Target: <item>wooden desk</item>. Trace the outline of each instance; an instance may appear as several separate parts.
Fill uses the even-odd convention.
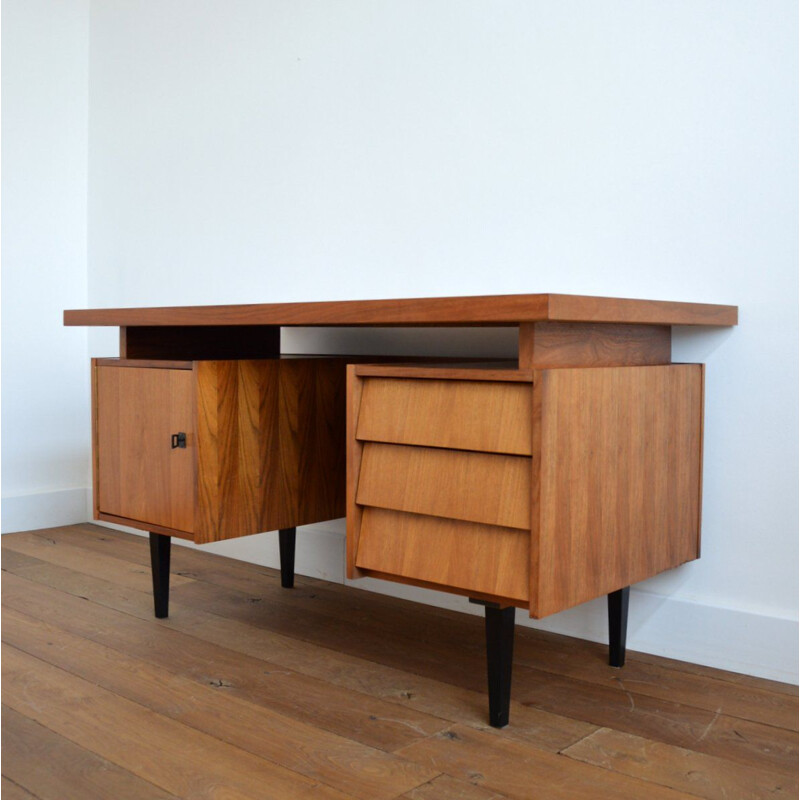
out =
[[[93,440],[95,517],[150,531],[156,617],[167,616],[170,536],[179,536],[199,543],[279,529],[283,586],[293,585],[295,526],[347,515],[348,576],[368,575],[453,592],[485,605],[491,725],[508,724],[515,606],[538,618],[606,594],[609,598],[610,663],[623,666],[629,585],[699,556],[702,459],[703,366],[671,364],[671,325],[736,325],[737,307],[702,304],[538,294],[532,295],[166,308],[65,311],[65,325],[111,325],[120,327],[120,357],[93,361]],[[519,331],[518,360],[504,365],[398,364],[395,357],[281,356],[281,326],[516,326]]]

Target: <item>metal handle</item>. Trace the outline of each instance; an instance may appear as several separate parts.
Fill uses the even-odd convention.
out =
[[[171,439],[171,449],[180,448],[186,448],[186,433],[180,432],[176,434],[172,434]]]

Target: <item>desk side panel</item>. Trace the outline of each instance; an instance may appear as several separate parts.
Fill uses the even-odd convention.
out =
[[[536,376],[541,408],[541,454],[538,513],[537,574],[532,580],[531,616],[541,617],[615,591],[698,557],[702,415],[702,367],[698,364],[645,367],[545,370]]]

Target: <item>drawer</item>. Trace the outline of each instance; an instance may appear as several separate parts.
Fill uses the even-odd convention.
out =
[[[95,359],[93,367],[95,518],[191,539],[201,543],[329,520],[345,515],[345,360],[338,358],[292,358],[284,359],[139,363],[134,360]],[[173,434],[185,433],[185,447],[172,447]]]
[[[478,596],[501,597],[523,602],[527,600],[530,553],[530,532],[370,507],[364,510],[361,525],[361,539],[356,563],[359,568],[437,587],[449,587]]]
[[[357,501],[361,505],[521,529],[530,531],[531,458],[525,457],[366,442],[363,449]]]
[[[531,384],[492,381],[399,379],[372,377],[364,381],[356,437],[361,440],[531,456]]]

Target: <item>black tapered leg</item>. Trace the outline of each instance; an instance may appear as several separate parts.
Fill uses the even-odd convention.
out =
[[[171,537],[167,535],[151,532],[149,533],[155,618],[166,618],[168,614]]]
[[[284,529],[279,530],[279,544],[281,571],[281,584],[283,588],[293,588],[294,582],[295,547],[296,541],[296,527]]]
[[[487,604],[485,608],[485,619],[489,704],[489,719],[491,727],[500,728],[505,727],[509,721],[509,714],[514,634],[515,608]]]
[[[608,594],[609,645],[609,664],[614,667],[624,667],[626,652],[626,642],[630,586]]]

